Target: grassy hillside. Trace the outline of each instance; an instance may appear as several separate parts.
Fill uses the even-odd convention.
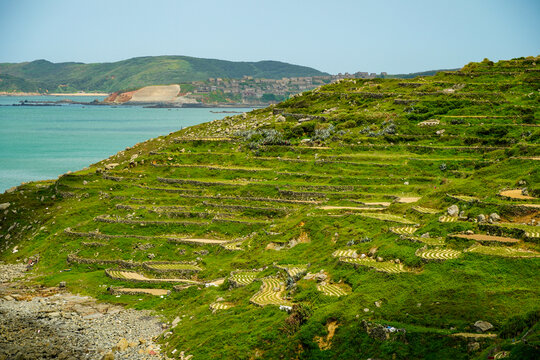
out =
[[[156,85],[206,80],[211,77],[232,78],[241,78],[246,75],[261,78],[279,79],[285,77],[313,76],[326,74],[312,68],[275,61],[245,62],[237,62],[181,56],[159,56],[155,57],[140,57],[112,63],[95,63],[91,64],[77,63],[54,63],[44,60],[40,60],[24,63],[0,63],[0,73],[15,76],[25,80],[41,83],[48,91],[62,91],[69,89],[112,92],[127,89],[132,89],[150,85]],[[4,90],[1,82],[0,90]]]
[[[0,91],[13,92],[42,92],[42,84],[37,83],[30,81],[25,80],[11,75],[5,74],[0,74]]]
[[[52,286],[64,280],[71,291],[89,294],[106,301],[155,310],[177,325],[161,339],[171,358],[183,351],[197,359],[368,359],[485,359],[488,355],[513,359],[534,359],[540,347],[539,303],[540,229],[540,146],[539,109],[540,57],[494,62],[486,61],[428,78],[345,80],[318,88],[274,106],[189,128],[135,145],[82,171],[61,176],[58,180],[25,184],[0,196],[0,203],[10,203],[2,213],[1,259],[9,262],[40,255],[35,269],[36,281]],[[135,289],[170,289],[168,296],[116,294]],[[494,327],[479,335],[473,325],[481,319]]]

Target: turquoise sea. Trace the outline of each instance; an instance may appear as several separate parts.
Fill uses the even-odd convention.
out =
[[[182,128],[224,117],[231,114],[210,112],[222,110],[244,112],[252,109],[199,109],[195,108],[177,109],[151,109],[140,107],[125,106],[121,107],[107,106],[64,105],[60,106],[0,106],[0,192],[24,182],[46,179],[53,179],[66,172],[79,170],[91,164],[108,157],[127,147],[150,138],[176,131]],[[55,101],[63,99],[59,97],[39,96],[26,96],[20,97],[0,96],[0,105],[11,105],[22,100]],[[76,101],[85,102],[104,97],[77,97],[66,98]]]

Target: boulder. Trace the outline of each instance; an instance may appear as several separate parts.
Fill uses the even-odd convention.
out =
[[[457,217],[459,213],[459,207],[455,204],[448,207],[447,211],[448,215],[453,217]]]
[[[10,204],[11,203],[8,202],[0,204],[0,210],[7,210],[5,209],[9,208]]]
[[[477,332],[485,332],[493,328],[493,326],[491,323],[484,321],[480,320],[474,323],[474,328],[475,328]]]
[[[111,164],[106,164],[105,167],[106,170],[111,170],[120,165],[117,163],[109,163]]]
[[[498,222],[502,219],[501,218],[497,213],[493,213],[489,215],[489,221],[492,222]]]
[[[486,216],[482,214],[479,214],[477,217],[478,224],[479,223],[487,222],[486,221]]]

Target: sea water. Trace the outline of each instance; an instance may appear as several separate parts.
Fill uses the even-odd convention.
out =
[[[184,128],[230,115],[226,113],[212,113],[223,109],[202,108],[160,109],[145,108],[138,106],[107,106],[71,105],[56,106],[0,106],[0,192],[24,182],[56,178],[67,171],[76,171],[110,156],[139,142]],[[0,96],[0,105],[11,105],[23,100],[36,101],[56,101],[64,98],[43,96],[26,96],[20,97]],[[103,97],[77,97],[67,97],[73,101],[87,102],[97,99],[102,101]],[[228,109],[224,110],[243,112],[251,109]]]

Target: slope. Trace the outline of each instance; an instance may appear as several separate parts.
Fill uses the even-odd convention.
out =
[[[354,79],[323,86],[277,105],[189,128],[141,143],[78,172],[61,176],[57,181],[27,183],[0,196],[3,205],[1,258],[9,262],[40,256],[32,272],[40,283],[55,285],[65,280],[69,289],[128,306],[154,309],[176,324],[161,340],[170,357],[183,351],[197,358],[406,359],[417,358],[450,359],[484,358],[505,351],[515,358],[532,357],[538,350],[540,235],[535,225],[540,221],[540,136],[538,107],[540,74],[539,58],[469,64],[460,70],[412,80]],[[172,290],[168,296],[116,294],[113,289],[146,288]],[[478,335],[475,323],[482,319],[494,327]],[[518,189],[529,197],[518,197],[508,189]]]

